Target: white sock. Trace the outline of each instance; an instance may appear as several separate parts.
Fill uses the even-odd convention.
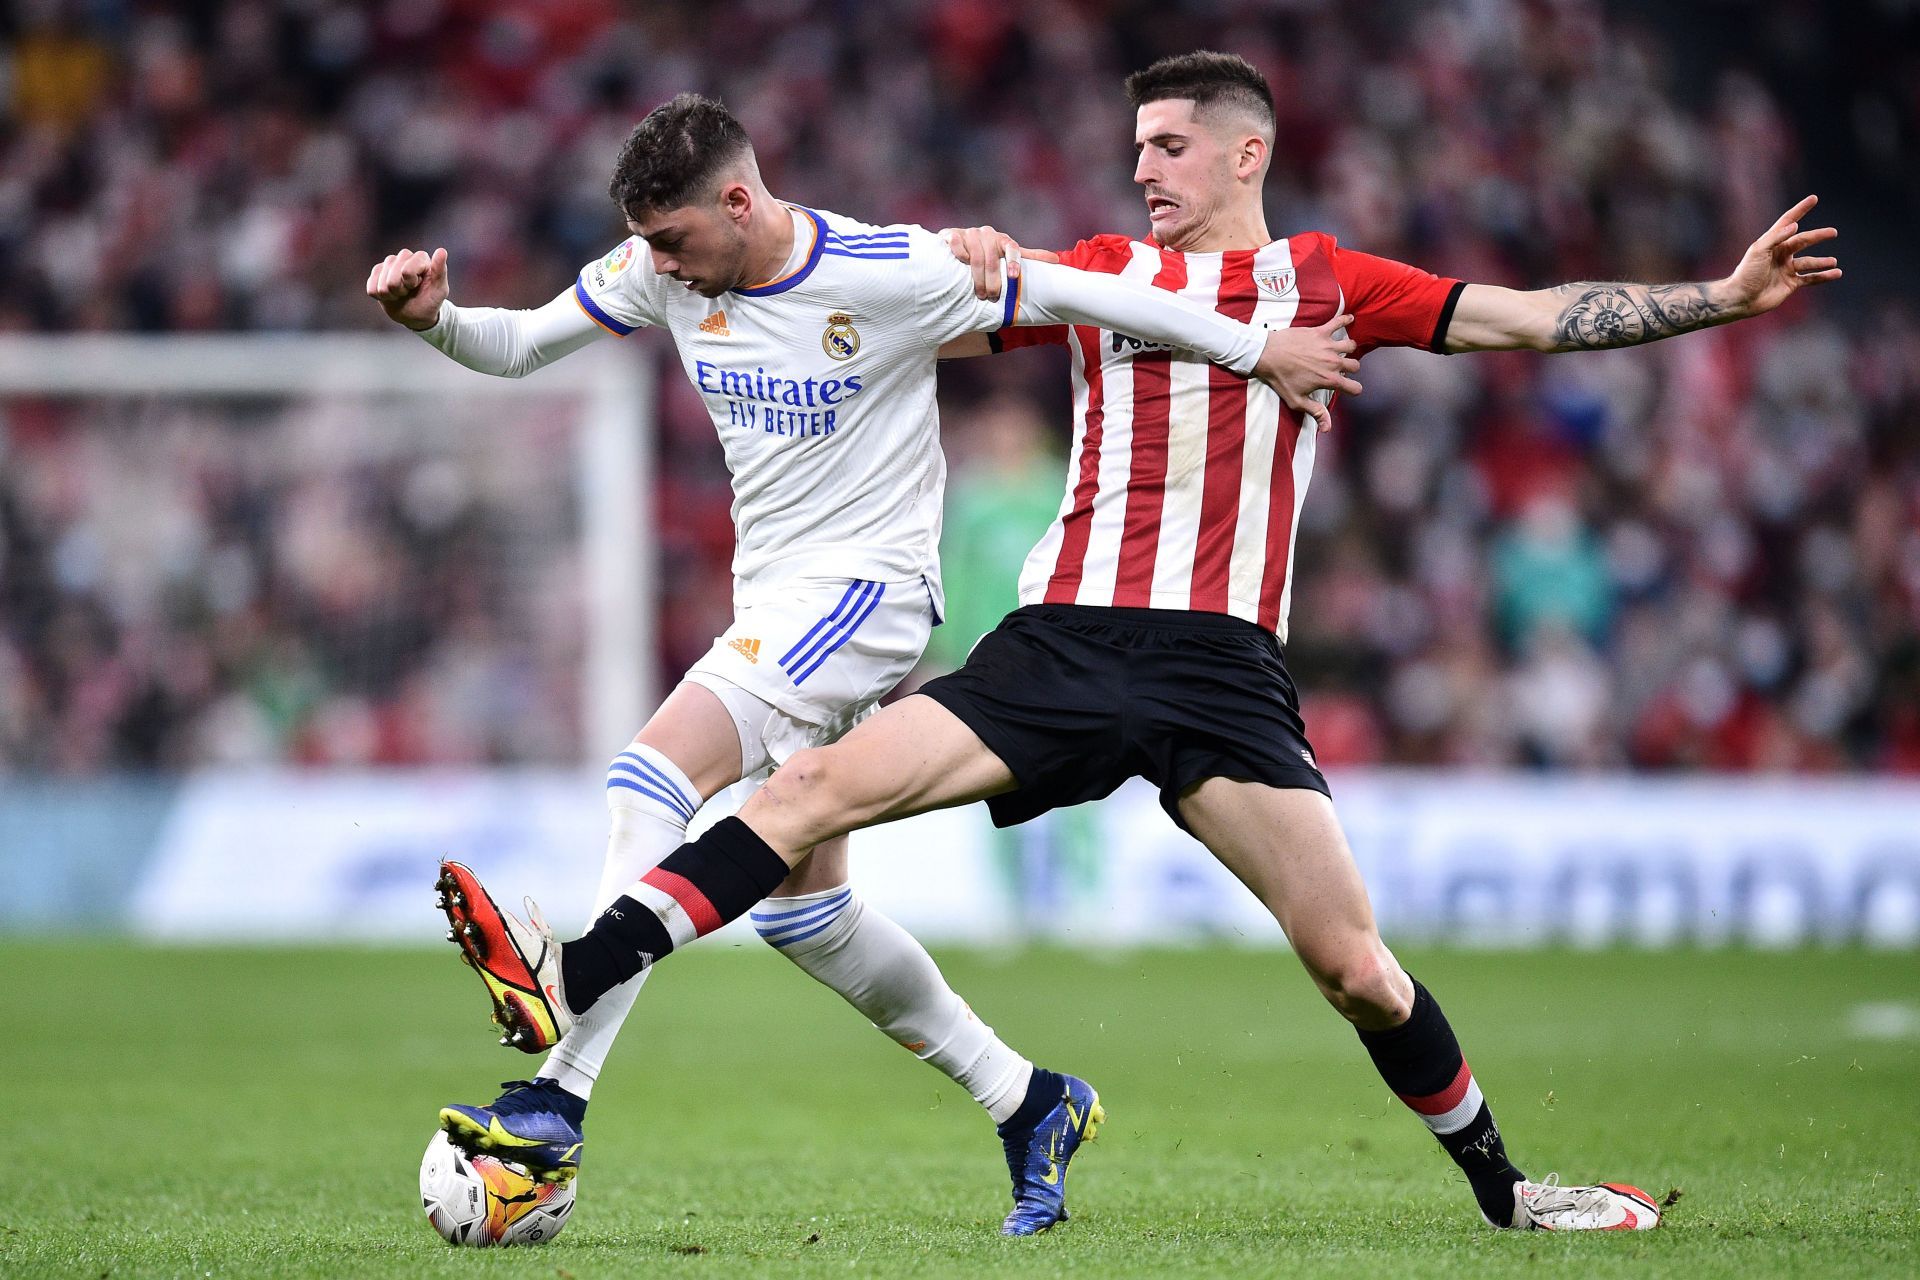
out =
[[[699,794],[685,774],[658,750],[638,744],[619,754],[608,767],[607,796],[611,825],[603,871],[588,924],[634,882],[685,842],[687,826],[700,803]],[[604,994],[551,1051],[538,1074],[557,1081],[565,1090],[587,1099],[618,1034],[651,970],[645,970]]]
[[[930,955],[904,928],[865,904],[847,884],[824,892],[766,899],[750,915],[758,935],[809,974],[842,996],[890,1037],[955,1080],[1000,1123],[1013,1114],[1023,1100],[1034,1065],[1005,1044],[948,985]]]

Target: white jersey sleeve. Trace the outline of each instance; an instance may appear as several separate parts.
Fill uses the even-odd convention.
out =
[[[969,333],[994,331],[1005,327],[1068,324],[1090,325],[1187,350],[1242,375],[1251,374],[1264,348],[1265,333],[1170,292],[1110,276],[1055,264],[1023,261],[1021,275],[993,301],[975,297],[971,269],[956,259],[940,237],[915,226],[908,236],[910,266],[915,274],[917,315],[929,342],[936,346]]]
[[[1265,347],[1266,331],[1231,319],[1172,291],[1145,286],[1116,276],[1049,263],[1024,261],[1011,290],[1005,290],[1010,323],[1022,326],[1065,324],[1088,325],[1193,352],[1242,376],[1252,373]]]
[[[625,336],[638,328],[665,325],[666,319],[660,296],[660,279],[654,272],[647,244],[635,235],[622,242],[600,260],[581,269],[572,293],[580,309],[598,325],[617,336]]]
[[[954,257],[944,239],[920,226],[906,227],[908,264],[914,284],[908,296],[914,318],[929,346],[935,347],[970,333],[994,331],[1014,323],[1014,294],[1005,290],[1001,299],[983,300],[975,296],[971,268]]]
[[[519,378],[593,342],[606,332],[581,309],[570,289],[538,309],[462,308],[444,300],[435,325],[419,334],[424,340],[464,366],[490,375]]]
[[[604,333],[626,336],[637,328],[664,323],[651,257],[640,237],[630,237],[601,259],[583,268],[569,291],[532,311],[489,308],[461,308],[444,301],[436,325],[420,333],[423,339],[466,367],[498,376],[521,377],[588,344]]]

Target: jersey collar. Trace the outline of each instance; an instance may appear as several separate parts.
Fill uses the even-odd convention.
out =
[[[734,289],[735,294],[747,297],[761,297],[779,294],[797,286],[811,274],[821,258],[826,236],[826,228],[820,215],[804,206],[789,206],[803,215],[809,223],[813,241],[801,264],[785,275],[758,285]]]

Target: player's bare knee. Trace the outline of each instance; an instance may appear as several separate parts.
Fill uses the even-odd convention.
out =
[[[777,787],[797,800],[817,793],[831,786],[835,772],[831,753],[824,748],[814,747],[797,751],[781,764],[771,777],[768,785]]]
[[[1330,1003],[1349,1021],[1370,1029],[1396,1026],[1405,1021],[1411,1011],[1410,984],[1389,952],[1382,946],[1359,948],[1330,962],[1311,966],[1317,984]]]
[[[763,787],[763,794],[794,819],[812,825],[811,819],[824,819],[850,811],[852,798],[847,792],[847,771],[837,763],[831,750],[824,748],[809,748],[796,752],[778,768]]]

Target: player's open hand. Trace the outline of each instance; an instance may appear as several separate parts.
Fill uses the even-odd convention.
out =
[[[1314,396],[1323,390],[1359,395],[1362,385],[1349,376],[1360,368],[1353,354],[1357,344],[1343,332],[1355,320],[1351,314],[1340,314],[1315,328],[1289,328],[1270,331],[1253,376],[1275,388],[1287,406],[1312,418],[1322,433],[1332,428],[1329,406]]]
[[[447,250],[439,248],[430,253],[406,249],[390,255],[371,270],[366,287],[367,295],[377,300],[391,319],[412,329],[425,330],[437,323],[441,304],[448,296]]]
[[[1002,291],[1001,264],[1005,264],[1005,279],[1018,278],[1022,256],[1045,262],[1058,262],[1058,254],[1043,250],[1025,249],[1011,237],[989,226],[971,228],[947,228],[938,233],[947,243],[955,258],[971,267],[976,297],[985,300],[998,300]]]
[[[1801,230],[1801,223],[1819,201],[1817,195],[1809,195],[1783,214],[1772,227],[1749,247],[1739,264],[1723,283],[1728,307],[1738,315],[1758,315],[1776,308],[1799,288],[1839,279],[1842,274],[1835,257],[1802,257],[1797,255],[1839,235],[1833,226]]]

